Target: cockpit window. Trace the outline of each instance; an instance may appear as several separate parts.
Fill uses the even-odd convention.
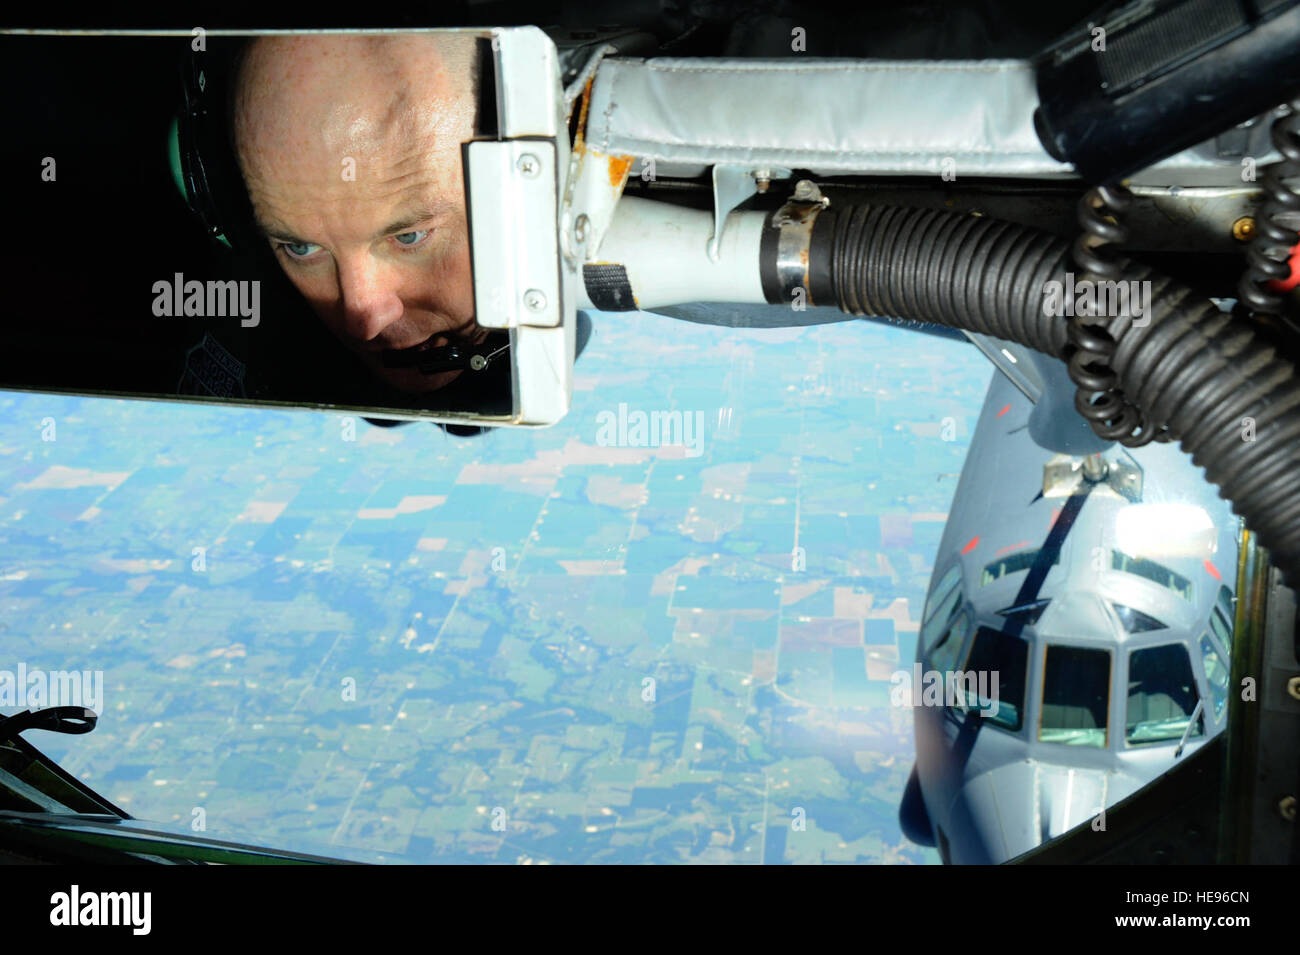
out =
[[[1226,706],[1229,671],[1227,663],[1215,649],[1208,635],[1203,634],[1200,643],[1206,677],[1213,702],[1215,723],[1220,719]]]
[[[1110,652],[1105,650],[1048,645],[1046,649],[1045,668],[1039,736],[1039,741],[1080,746],[1106,747],[1107,740],[1110,669]]]
[[[1125,605],[1117,603],[1111,604],[1127,633],[1146,632],[1166,628],[1167,624],[1160,620],[1140,611]]]
[[[970,622],[967,614],[961,612],[928,655],[928,668],[943,673],[953,670],[969,631]]]
[[[1176,742],[1182,738],[1198,700],[1190,659],[1185,644],[1170,644],[1162,646],[1131,651],[1129,659],[1126,741],[1130,746],[1158,742]],[[1204,732],[1204,718],[1202,714],[1188,737],[1202,736]]]
[[[1223,610],[1226,616],[1230,619],[1234,616],[1234,597],[1232,591],[1226,586],[1220,586],[1217,598],[1217,603]]]
[[[1029,569],[1039,557],[1040,548],[1009,555],[992,562],[985,567],[982,574],[981,586],[987,585],[1008,575]],[[1054,554],[1053,565],[1059,564],[1060,553],[1058,549]]]
[[[1028,653],[1028,643],[1023,639],[985,627],[980,627],[977,631],[963,669],[964,674],[975,674],[975,686],[979,688],[973,699],[966,698],[961,709],[979,709],[985,713],[985,720],[1012,731],[1018,731],[1022,726]]]
[[[1232,592],[1226,587],[1220,587],[1215,607],[1211,615],[1210,625],[1216,637],[1223,643],[1224,647],[1230,650],[1232,645],[1234,609]]]
[[[1050,597],[1033,601],[1029,603],[1010,607],[997,611],[998,614],[1025,627],[1034,625],[1042,615],[1050,603]]]
[[[930,651],[934,649],[931,645],[939,634],[943,632],[957,608],[961,599],[960,576],[960,565],[954,565],[944,576],[936,586],[926,604],[920,638],[920,646]]]
[[[1231,649],[1233,632],[1229,619],[1224,617],[1217,606],[1211,614],[1210,623],[1211,630],[1227,649]]]
[[[1191,581],[1154,560],[1133,557],[1118,551],[1112,551],[1112,569],[1143,577],[1169,589],[1188,601],[1192,601],[1192,588]]]

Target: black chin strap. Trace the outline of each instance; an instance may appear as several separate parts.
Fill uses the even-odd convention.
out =
[[[382,365],[387,368],[414,368],[425,375],[454,370],[485,371],[494,359],[506,353],[510,347],[508,342],[503,344],[489,340],[477,345],[454,344],[417,351],[408,349],[399,351],[385,351],[382,355]]]

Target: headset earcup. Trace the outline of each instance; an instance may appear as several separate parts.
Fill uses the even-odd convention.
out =
[[[181,133],[181,116],[177,115],[171,119],[168,134],[168,146],[169,164],[174,184],[178,192],[189,209],[199,218],[203,218],[197,207],[197,198],[191,194],[186,185],[186,177],[182,160]],[[214,237],[228,248],[232,246],[223,233],[217,232]]]

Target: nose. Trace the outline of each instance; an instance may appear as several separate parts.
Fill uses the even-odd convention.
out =
[[[398,294],[395,281],[386,279],[383,269],[365,255],[337,262],[338,278],[345,335],[360,342],[369,342],[380,336],[383,331],[402,317],[403,305]]]

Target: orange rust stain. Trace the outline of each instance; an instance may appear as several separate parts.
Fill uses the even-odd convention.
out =
[[[616,189],[621,188],[626,180],[633,160],[633,156],[611,156],[609,162],[609,177],[610,185]]]
[[[590,79],[583,90],[580,104],[576,138],[579,142],[585,139],[585,130],[591,91],[594,78]]]

